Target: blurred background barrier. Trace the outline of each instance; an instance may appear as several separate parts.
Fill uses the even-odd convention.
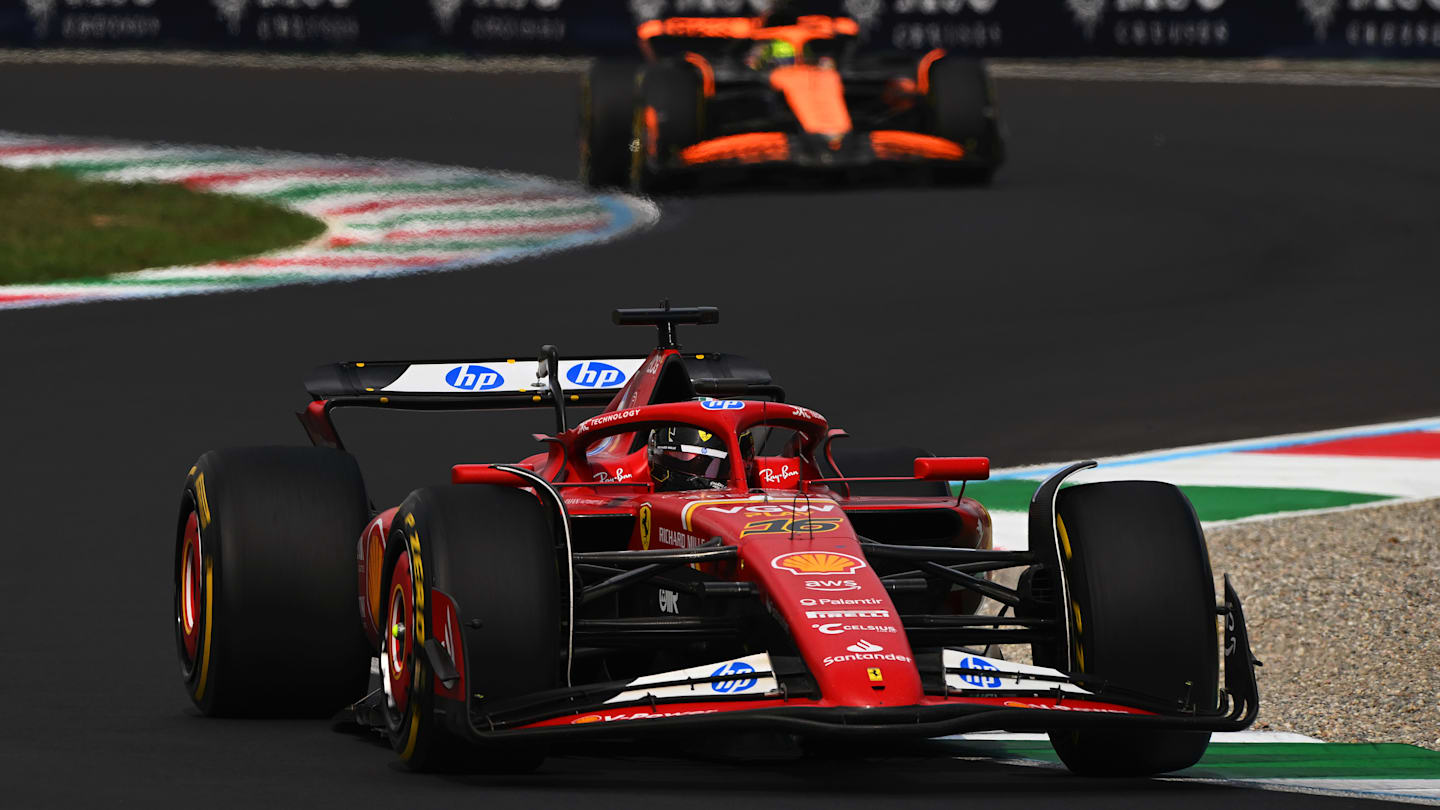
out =
[[[763,9],[769,0],[0,0],[0,45],[43,48],[82,47],[413,53],[619,55],[634,52],[634,27],[639,20],[661,16],[752,15]],[[1151,57],[1262,56],[1314,58],[1440,58],[1440,0],[835,0],[815,10],[852,16],[862,24],[866,40],[874,47],[921,51],[939,47],[982,55],[1027,57],[1140,56]]]

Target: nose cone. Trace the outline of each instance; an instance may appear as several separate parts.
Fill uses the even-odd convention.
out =
[[[807,65],[796,65],[778,68],[771,72],[771,85],[785,96],[787,102],[806,132],[823,135],[835,140],[852,131],[853,126],[844,97],[843,84],[839,72],[833,69]]]
[[[912,653],[895,607],[876,574],[866,561],[852,533],[836,530],[831,533],[748,539],[740,548],[746,568],[766,591],[775,611],[787,624],[799,650],[819,686],[824,701],[834,705],[866,707],[913,705],[920,701],[923,691]]]

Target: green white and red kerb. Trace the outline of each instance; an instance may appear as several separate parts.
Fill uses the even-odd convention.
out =
[[[198,191],[258,198],[314,217],[326,224],[325,234],[306,244],[235,261],[150,269],[47,284],[0,286],[0,309],[87,301],[211,293],[287,284],[327,282],[381,276],[472,268],[605,241],[651,226],[658,218],[658,208],[648,201],[622,194],[596,194],[571,184],[543,178],[458,167],[222,148],[135,144],[28,136],[0,132],[0,166],[11,168],[56,168],[96,182],[173,182]]]

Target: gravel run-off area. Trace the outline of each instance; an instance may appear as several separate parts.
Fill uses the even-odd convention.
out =
[[[1261,709],[1255,728],[1299,732],[1331,742],[1400,742],[1440,750],[1440,499],[1209,527],[1206,533],[1215,574],[1229,573],[1244,603],[1254,654],[1265,664],[1259,671]]]

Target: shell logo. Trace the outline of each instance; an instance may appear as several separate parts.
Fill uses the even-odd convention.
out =
[[[865,561],[851,555],[835,552],[803,552],[782,555],[772,559],[772,567],[782,570],[788,570],[793,574],[806,576],[817,574],[848,574],[866,567]]]

